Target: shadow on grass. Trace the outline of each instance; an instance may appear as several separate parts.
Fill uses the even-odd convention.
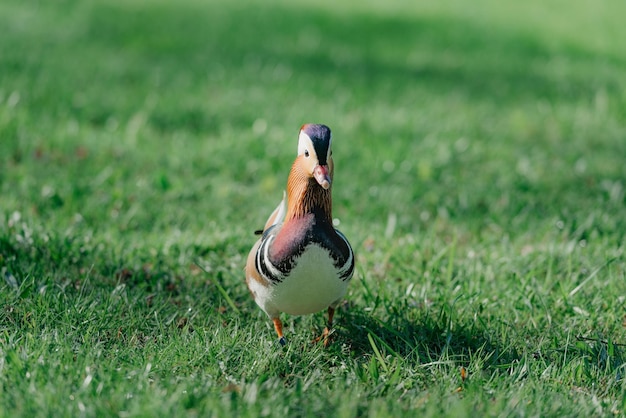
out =
[[[395,315],[384,321],[359,308],[353,307],[342,311],[338,340],[345,340],[355,356],[372,355],[378,350],[387,354],[420,364],[447,364],[467,367],[472,360],[479,356],[486,368],[504,368],[520,360],[521,356],[515,349],[494,338],[484,329],[460,322],[453,323],[447,315],[443,313],[436,318],[432,317],[429,313],[415,308]]]
[[[602,380],[608,383],[607,390],[620,390],[626,371],[626,344],[597,336],[592,338],[579,336],[573,341],[553,340],[557,345],[541,345],[521,353],[520,341],[514,342],[506,336],[496,335],[484,326],[466,321],[452,321],[444,312],[435,318],[427,311],[416,308],[396,312],[384,321],[360,308],[346,306],[342,311],[338,325],[336,342],[349,346],[353,356],[367,361],[380,355],[385,360],[396,358],[414,365],[425,366],[464,367],[468,369],[475,364],[488,375],[504,373],[523,378],[528,375],[527,362],[535,363],[533,370],[538,373],[549,370],[554,367],[560,370],[574,370],[569,376],[570,384],[579,385],[586,381]]]

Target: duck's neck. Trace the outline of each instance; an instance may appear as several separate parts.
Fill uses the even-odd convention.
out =
[[[312,213],[315,217],[332,225],[332,205],[331,188],[326,190],[321,187],[314,178],[307,176],[295,163],[290,173],[287,184],[287,197],[288,207],[285,222],[295,218],[301,218]]]

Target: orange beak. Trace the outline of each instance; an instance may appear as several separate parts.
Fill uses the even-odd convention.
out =
[[[326,190],[329,189],[332,181],[329,174],[329,170],[328,165],[318,165],[314,168],[313,175],[320,186]]]

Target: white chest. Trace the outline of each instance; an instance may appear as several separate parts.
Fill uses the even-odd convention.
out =
[[[264,310],[269,313],[275,310],[293,315],[302,315],[318,312],[339,301],[346,293],[348,281],[340,279],[338,270],[334,265],[333,260],[329,255],[328,251],[312,243],[296,261],[295,265],[288,276],[280,283],[264,288],[261,294],[257,294],[257,301],[261,305],[265,305]]]

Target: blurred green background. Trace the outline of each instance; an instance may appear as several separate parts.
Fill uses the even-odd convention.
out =
[[[388,211],[399,213],[399,226],[410,232],[420,225],[420,213],[430,222],[442,210],[469,223],[543,222],[557,217],[569,222],[591,206],[612,203],[610,190],[623,180],[624,60],[619,22],[613,22],[618,2],[581,2],[567,14],[567,1],[532,6],[486,1],[467,8],[463,2],[398,2],[337,5],[329,2],[217,3],[188,1],[175,6],[165,2],[57,2],[24,4],[12,1],[3,6],[2,115],[3,207],[27,213],[37,207],[38,217],[67,219],[78,212],[95,227],[117,207],[127,214],[118,225],[180,226],[180,221],[192,222],[203,229],[210,219],[223,219],[233,224],[255,222],[280,195],[298,127],[305,122],[324,122],[334,129],[339,166],[336,199],[346,215],[361,220],[363,228]],[[252,199],[257,199],[259,210],[250,214]],[[164,211],[140,210],[166,204]],[[211,211],[207,216],[192,216],[197,210]],[[623,208],[623,192],[615,202]]]

